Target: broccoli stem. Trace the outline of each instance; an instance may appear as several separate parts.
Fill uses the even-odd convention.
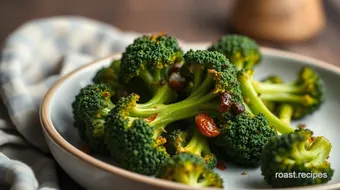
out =
[[[195,98],[185,101],[183,101],[176,103],[168,105],[165,105],[158,110],[156,119],[151,122],[150,121],[150,125],[155,126],[157,126],[157,128],[165,126],[173,122],[184,119],[192,117],[198,114],[203,112],[207,112],[211,113],[216,111],[216,113],[218,112],[218,108],[220,103],[219,101],[212,101],[215,97],[216,99],[216,94],[215,94],[210,93],[205,96],[199,99]]]
[[[142,70],[139,74],[139,75],[144,82],[149,86],[152,86],[154,82],[154,78],[153,75],[147,70],[146,69]]]
[[[234,59],[230,61],[235,65],[235,66],[237,70],[240,70],[244,68],[244,62],[238,59]]]
[[[200,96],[206,94],[210,89],[211,91],[210,87],[213,86],[214,82],[214,77],[209,74],[207,74],[207,76],[201,84],[197,89],[194,89],[194,90],[189,97],[190,98],[192,98],[196,96]]]
[[[288,84],[287,83],[283,84],[279,84],[267,83],[256,81],[252,81],[252,84],[257,93],[261,94],[278,93],[303,93],[305,92],[305,88],[297,85],[294,85],[294,83]]]
[[[150,107],[154,105],[167,103],[168,102],[172,100],[175,95],[175,92],[168,86],[170,85],[165,84],[163,86],[159,88],[153,97],[148,102],[141,104],[137,104],[136,109],[141,108]]]
[[[251,79],[252,79],[253,74],[253,70],[242,71],[238,76],[238,79],[240,83],[240,87],[243,93],[245,103],[247,104],[254,114],[260,114],[260,113],[264,114],[268,121],[270,125],[274,126],[278,132],[282,134],[287,133],[293,132],[294,130],[291,126],[283,122],[270,111],[268,109],[265,105],[260,98],[252,85]]]
[[[273,94],[260,94],[259,97],[263,100],[277,102],[286,102],[300,104],[306,106],[312,105],[318,102],[310,96],[308,95],[297,95],[286,93],[275,93]]]
[[[198,71],[194,73],[194,78],[193,83],[194,85],[192,90],[196,90],[202,83],[201,83],[203,75],[203,72],[202,71]]]
[[[202,157],[202,154],[209,154],[211,153],[206,137],[205,137],[195,128],[194,127],[194,132],[192,137],[188,144],[184,147],[177,151],[180,152],[188,152],[196,155]]]
[[[254,115],[252,111],[248,105],[244,103],[243,105],[244,105],[246,112],[247,112],[252,115]]]
[[[155,69],[153,72],[153,74],[154,82],[158,82],[159,81],[162,79],[162,72],[161,71],[163,70],[159,69]]]
[[[278,116],[281,120],[287,124],[290,124],[291,123],[291,119],[293,115],[293,106],[292,106],[289,104],[281,104],[283,105],[279,105],[278,112]]]

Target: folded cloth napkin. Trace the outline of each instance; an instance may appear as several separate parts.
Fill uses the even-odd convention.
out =
[[[52,17],[28,22],[11,34],[5,42],[1,56],[0,69],[1,95],[4,105],[0,107],[0,189],[22,190],[53,189],[59,189],[58,181],[55,169],[55,163],[48,153],[48,149],[43,136],[39,118],[39,109],[42,98],[46,92],[59,77],[84,64],[96,58],[103,57],[115,52],[121,52],[139,34],[130,32],[123,32],[109,25],[85,18],[79,17]]]

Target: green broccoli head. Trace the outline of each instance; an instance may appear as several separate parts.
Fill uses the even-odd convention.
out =
[[[201,134],[200,133],[196,128],[197,127],[192,126],[185,130],[177,129],[170,131],[164,137],[166,138],[166,142],[164,146],[165,146],[168,152],[173,155],[178,153],[185,152],[193,154],[203,158],[204,159],[206,163],[208,168],[211,169],[215,168],[217,161],[216,155],[212,153],[210,149],[208,139]]]
[[[105,126],[105,135],[106,142],[112,155],[122,167],[132,171],[148,175],[152,175],[158,166],[167,159],[169,155],[167,154],[163,145],[167,141],[162,136],[165,130],[165,127],[174,122],[190,118],[204,111],[215,113],[218,109],[218,105],[211,104],[209,100],[187,99],[183,101],[170,104],[162,104],[162,98],[166,97],[167,93],[165,93],[150,103],[146,103],[142,104],[138,103],[139,97],[137,94],[130,94],[129,96],[123,97],[117,102],[115,108],[111,110]],[[151,163],[140,164],[140,160],[144,160]],[[140,157],[132,156],[132,154],[135,154],[138,153]],[[140,143],[136,143],[136,139],[140,139]],[[150,153],[151,150],[157,153]],[[130,146],[130,143],[132,148],[125,148]],[[143,133],[147,131],[147,135]]]
[[[122,167],[128,170],[146,175],[154,175],[160,165],[170,157],[162,145],[165,141],[161,138],[163,137],[154,138],[155,132],[153,128],[145,120],[136,118],[132,118],[126,119],[121,115],[115,113],[115,110],[112,110],[112,114],[109,115],[107,119],[107,124],[105,130],[105,141],[112,155],[117,163]]]
[[[254,40],[246,36],[233,34],[234,35],[228,35],[224,36],[216,42],[211,45],[208,49],[210,51],[216,51],[221,53],[225,55],[231,62],[233,64],[237,67],[238,70],[245,68],[254,68],[260,61],[262,56],[260,51],[259,46]]]
[[[329,156],[332,146],[330,142],[324,136],[313,137],[313,132],[307,129],[298,129],[293,132],[288,134],[284,134],[280,136],[272,137],[265,146],[262,153],[261,162],[261,170],[265,180],[269,184],[274,187],[289,187],[302,186],[326,183],[326,182],[330,181],[333,175],[334,171],[327,160]],[[293,177],[287,178],[278,176],[278,174],[288,175],[293,175]],[[309,177],[305,175],[311,175]]]
[[[193,87],[191,88],[192,92],[189,97],[199,97],[208,93],[211,93],[216,96],[221,97],[225,92],[230,96],[229,107],[238,107],[243,105],[243,102],[241,93],[237,79],[237,71],[235,67],[228,61],[224,55],[218,52],[212,52],[205,50],[190,50],[184,54],[184,64],[181,68],[181,74],[185,77],[187,81],[192,81]]]
[[[72,104],[73,115],[75,120],[75,124],[79,131],[80,135],[85,142],[87,142],[91,149],[98,152],[105,153],[108,151],[104,143],[103,137],[104,135],[104,126],[105,120],[107,116],[111,109],[115,106],[111,100],[111,97],[115,94],[108,85],[102,84],[89,84],[81,89],[79,93],[76,95],[75,100]]]
[[[162,164],[157,173],[156,176],[158,178],[188,185],[195,187],[208,187],[223,188],[223,180],[218,174],[211,170],[206,166],[205,162],[202,158],[190,153],[180,153],[175,155],[169,159],[163,164]]]
[[[157,90],[157,84],[164,82],[167,78],[169,66],[182,61],[183,57],[183,53],[176,39],[172,37],[168,36],[164,34],[156,34],[149,36],[142,36],[136,39],[133,43],[128,46],[122,56],[121,61],[121,66],[120,70],[119,77],[120,82],[125,83],[136,77],[138,77],[145,81],[151,89],[155,90],[155,87]]]
[[[295,105],[294,108],[293,118],[295,119],[299,119],[307,115],[312,113],[320,108],[320,106],[324,103],[325,99],[326,90],[325,85],[323,81],[320,77],[312,68],[308,67],[303,67],[299,72],[297,81],[295,83],[296,86],[302,88],[299,94],[307,94],[307,96],[310,96],[312,104],[307,104],[307,106],[299,106]]]
[[[293,107],[293,112],[292,119],[300,119],[307,115],[312,113],[320,108],[323,103],[325,99],[325,87],[324,83],[317,73],[311,68],[306,66],[299,71],[298,76],[296,81],[292,83],[287,83],[275,84],[263,83],[256,81],[252,82],[256,92],[260,94],[260,99],[267,101],[289,104]]]
[[[270,127],[267,120],[263,114],[259,114],[254,116],[248,113],[244,113],[231,118],[227,116],[226,117],[220,126],[220,135],[215,138],[214,143],[215,144],[220,147],[220,151],[222,151],[225,156],[224,160],[229,160],[236,164],[244,166],[258,166],[260,163],[261,154],[264,146],[270,138],[277,135],[277,133],[274,128]]]

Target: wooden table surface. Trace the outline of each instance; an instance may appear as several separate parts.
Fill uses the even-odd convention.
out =
[[[222,35],[227,33],[234,32],[228,23],[229,14],[234,2],[233,0],[219,0],[209,1],[187,0],[170,0],[166,1],[158,0],[98,0],[94,1],[86,0],[51,0],[47,1],[41,0],[20,1],[10,0],[0,0],[0,44],[4,41],[7,36],[20,25],[29,20],[44,17],[60,15],[79,15],[88,17],[112,24],[124,30],[143,32],[148,32],[163,31],[182,39],[191,42],[213,41]],[[269,42],[258,42],[262,45],[283,49],[309,56],[340,66],[340,1],[336,0],[326,0],[324,5],[327,15],[327,23],[326,27],[318,36],[311,40],[295,44],[280,44]],[[75,186],[73,181],[64,174],[58,167],[63,189],[70,189],[74,190],[79,189],[79,186]]]

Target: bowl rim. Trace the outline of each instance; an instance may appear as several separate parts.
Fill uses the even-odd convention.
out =
[[[99,59],[98,59],[76,69],[62,77],[49,89],[43,98],[39,112],[41,125],[46,135],[50,137],[56,145],[63,149],[70,154],[90,164],[94,167],[101,169],[105,171],[119,176],[125,178],[150,185],[167,189],[184,190],[190,190],[196,188],[174,182],[154,178],[140,174],[132,172],[116,166],[114,166],[89,155],[74,146],[64,139],[56,130],[50,118],[50,109],[49,109],[54,92],[59,88],[59,86],[70,78],[75,74],[93,66],[97,63],[110,59],[116,59],[120,57],[122,53],[118,53]],[[295,53],[290,52],[267,47],[261,47],[261,52],[264,54],[287,58],[300,61],[304,61],[308,64],[323,68],[340,74],[340,67],[317,59]],[[335,189],[340,189],[340,182],[336,183],[330,183],[300,187],[286,188],[280,188],[275,190],[299,190],[304,189],[315,190],[320,188]],[[197,43],[189,45],[200,47],[207,47],[207,43]],[[216,190],[216,188],[199,188],[203,190]]]

